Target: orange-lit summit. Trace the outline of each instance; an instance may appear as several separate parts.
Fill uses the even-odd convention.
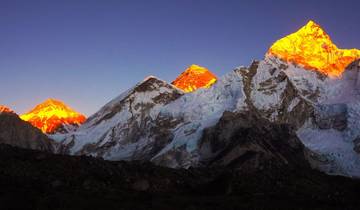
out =
[[[208,88],[212,86],[217,80],[217,77],[206,68],[193,64],[176,78],[172,83],[172,84],[185,92],[190,92],[194,91],[199,88]]]
[[[354,61],[360,58],[360,50],[356,49],[339,49],[332,41],[330,37],[319,25],[312,21],[309,21],[306,25],[296,32],[285,37],[275,42],[269,49],[268,54],[273,55],[287,61],[302,65],[307,69],[315,70],[332,77],[336,77],[340,76],[347,66]]]
[[[80,125],[86,120],[85,116],[75,111],[66,105],[62,102],[58,100],[53,99],[49,99],[36,106],[34,109],[27,113],[20,116],[22,120],[30,122],[34,126],[42,130],[44,133],[51,134],[57,131],[61,126],[66,125]]]

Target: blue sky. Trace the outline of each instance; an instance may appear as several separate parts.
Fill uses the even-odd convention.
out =
[[[52,0],[38,1],[0,0],[0,104],[5,104],[20,114],[30,109],[47,98],[58,98],[77,110],[89,116],[107,102],[149,75],[153,75],[170,82],[190,64],[198,64],[206,67],[220,77],[237,66],[248,65],[255,59],[262,59],[269,46],[278,39],[295,31],[312,18],[327,31],[338,46],[342,48],[360,48],[360,1],[308,0],[297,1],[283,0],[262,1],[248,0],[150,0],[102,0],[94,1],[66,0],[58,1]]]

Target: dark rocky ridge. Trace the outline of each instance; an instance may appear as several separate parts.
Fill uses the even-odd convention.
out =
[[[298,138],[293,127],[287,124],[276,123],[272,123],[261,117],[256,113],[251,112],[239,113],[225,112],[216,126],[205,130],[199,146],[203,154],[214,154],[205,160],[205,165],[229,166],[238,170],[247,171],[255,171],[259,169],[280,168],[284,167],[293,168],[299,170],[310,167],[307,160],[307,151],[304,146]]]
[[[106,161],[101,158],[78,156],[55,155],[50,153],[21,149],[5,145],[0,145],[0,201],[4,209],[63,209],[221,209],[238,209],[242,208],[263,209],[303,209],[313,207],[329,209],[356,209],[360,204],[357,197],[360,192],[360,181],[336,176],[329,176],[317,171],[313,170],[307,160],[307,152],[302,144],[296,136],[291,126],[279,123],[272,123],[256,113],[239,113],[225,112],[217,125],[205,131],[199,147],[203,153],[211,155],[203,159],[204,168],[173,169],[157,166],[147,162]],[[17,201],[22,197],[22,202]]]
[[[0,143],[8,144],[11,145],[27,149],[33,149],[46,151],[53,152],[56,143],[50,139],[38,129],[34,127],[29,123],[22,120],[14,113],[10,113],[0,112]]]
[[[355,151],[360,154],[360,137],[358,137],[353,141],[354,145],[354,151]]]

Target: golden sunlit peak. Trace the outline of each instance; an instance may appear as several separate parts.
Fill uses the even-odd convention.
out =
[[[206,68],[198,65],[193,64],[176,78],[172,83],[175,86],[181,89],[185,92],[190,92],[194,91],[199,88],[208,88],[212,86],[217,80],[217,77]]]
[[[318,24],[311,20],[304,26],[296,32],[285,37],[275,42],[269,49],[268,54],[278,57],[286,61],[302,65],[307,69],[316,70],[327,75],[336,77],[340,76],[347,66],[354,61],[360,58],[360,50],[356,49],[338,49],[336,45],[332,43],[332,41],[330,37]]]
[[[20,116],[20,118],[31,123],[34,126],[40,129],[45,133],[51,134],[55,132],[64,125],[79,125],[86,121],[86,117],[85,116],[75,111],[60,101],[55,99],[48,99],[37,106],[29,112]]]
[[[14,113],[11,109],[3,105],[0,105],[0,113]]]

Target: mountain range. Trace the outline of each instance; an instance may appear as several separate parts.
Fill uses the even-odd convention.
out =
[[[296,32],[277,41],[270,47],[263,60],[253,62],[248,66],[238,67],[221,77],[217,77],[206,68],[193,64],[171,83],[152,76],[146,78],[105,105],[97,112],[88,118],[55,100],[49,100],[21,117],[47,134],[56,153],[75,155],[89,155],[115,161],[120,160],[153,162],[157,165],[173,168],[184,168],[216,166],[226,166],[249,171],[275,167],[307,165],[330,174],[360,177],[360,124],[358,120],[360,116],[359,90],[360,86],[360,51],[355,49],[339,49],[331,40],[329,35],[315,22],[311,21]],[[47,108],[55,106],[60,108]]]

